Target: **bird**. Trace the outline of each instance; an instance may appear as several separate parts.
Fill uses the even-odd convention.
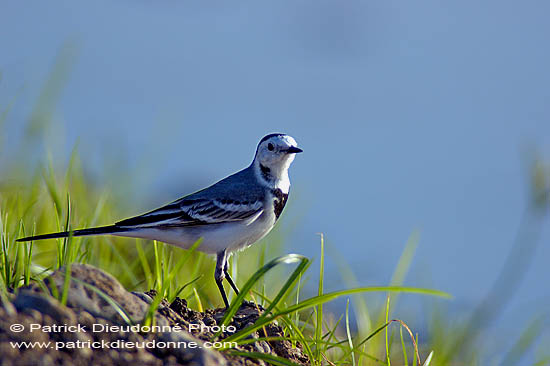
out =
[[[290,185],[288,170],[297,153],[303,152],[293,137],[282,133],[272,133],[263,137],[258,144],[252,163],[247,167],[207,187],[147,213],[119,221],[112,225],[38,235],[16,239],[20,242],[57,238],[102,235],[108,235],[155,240],[185,249],[191,248],[196,241],[202,240],[196,250],[217,256],[214,277],[226,309],[229,304],[223,285],[225,278],[237,295],[239,291],[228,271],[228,259],[233,252],[245,249],[264,237],[270,232],[278,220],[288,200]]]

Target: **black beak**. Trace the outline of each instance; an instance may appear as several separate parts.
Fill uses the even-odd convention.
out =
[[[286,150],[285,149],[286,153],[299,153],[303,152],[303,150],[297,147],[292,146],[290,147]]]

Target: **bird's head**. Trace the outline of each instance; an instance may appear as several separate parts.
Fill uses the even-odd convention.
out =
[[[297,147],[297,143],[294,138],[288,135],[279,133],[275,133],[266,136],[261,139],[256,150],[255,160],[262,165],[269,168],[275,168],[279,166],[284,166],[288,167],[294,159],[296,153],[302,152],[302,149]]]
[[[302,149],[297,147],[297,143],[294,138],[288,135],[279,133],[264,136],[260,141],[257,148],[253,165],[257,164],[263,174],[265,180],[278,180],[286,176],[288,168],[294,159],[296,153],[302,152]]]

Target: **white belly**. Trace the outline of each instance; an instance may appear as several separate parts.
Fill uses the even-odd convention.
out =
[[[189,249],[195,242],[201,238],[203,239],[197,250],[203,252],[211,254],[215,254],[224,249],[230,252],[246,248],[265,236],[273,227],[275,223],[275,216],[271,210],[264,210],[260,216],[246,220],[219,224],[215,224],[181,227],[170,227],[161,229],[155,228],[144,228],[131,232],[125,232],[112,235],[156,240],[185,249]]]

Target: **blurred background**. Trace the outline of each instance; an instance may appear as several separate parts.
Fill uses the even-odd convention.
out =
[[[486,337],[484,360],[495,363],[502,350],[513,346],[523,329],[534,327],[532,347],[518,362],[533,365],[550,346],[550,324],[548,187],[550,150],[550,3],[539,1],[518,2],[358,1],[199,2],[97,1],[88,3],[60,2],[3,2],[0,13],[0,184],[22,183],[45,161],[63,170],[76,147],[86,178],[109,193],[125,217],[155,208],[211,183],[250,164],[259,138],[274,131],[293,135],[304,150],[291,167],[292,196],[276,231],[285,237],[283,251],[319,258],[319,233],[324,232],[328,256],[325,287],[330,291],[342,288],[342,267],[351,269],[359,285],[388,285],[407,242],[414,252],[405,285],[429,287],[447,291],[455,297],[450,301],[403,294],[395,315],[422,329],[435,309],[457,323],[472,321]]]

